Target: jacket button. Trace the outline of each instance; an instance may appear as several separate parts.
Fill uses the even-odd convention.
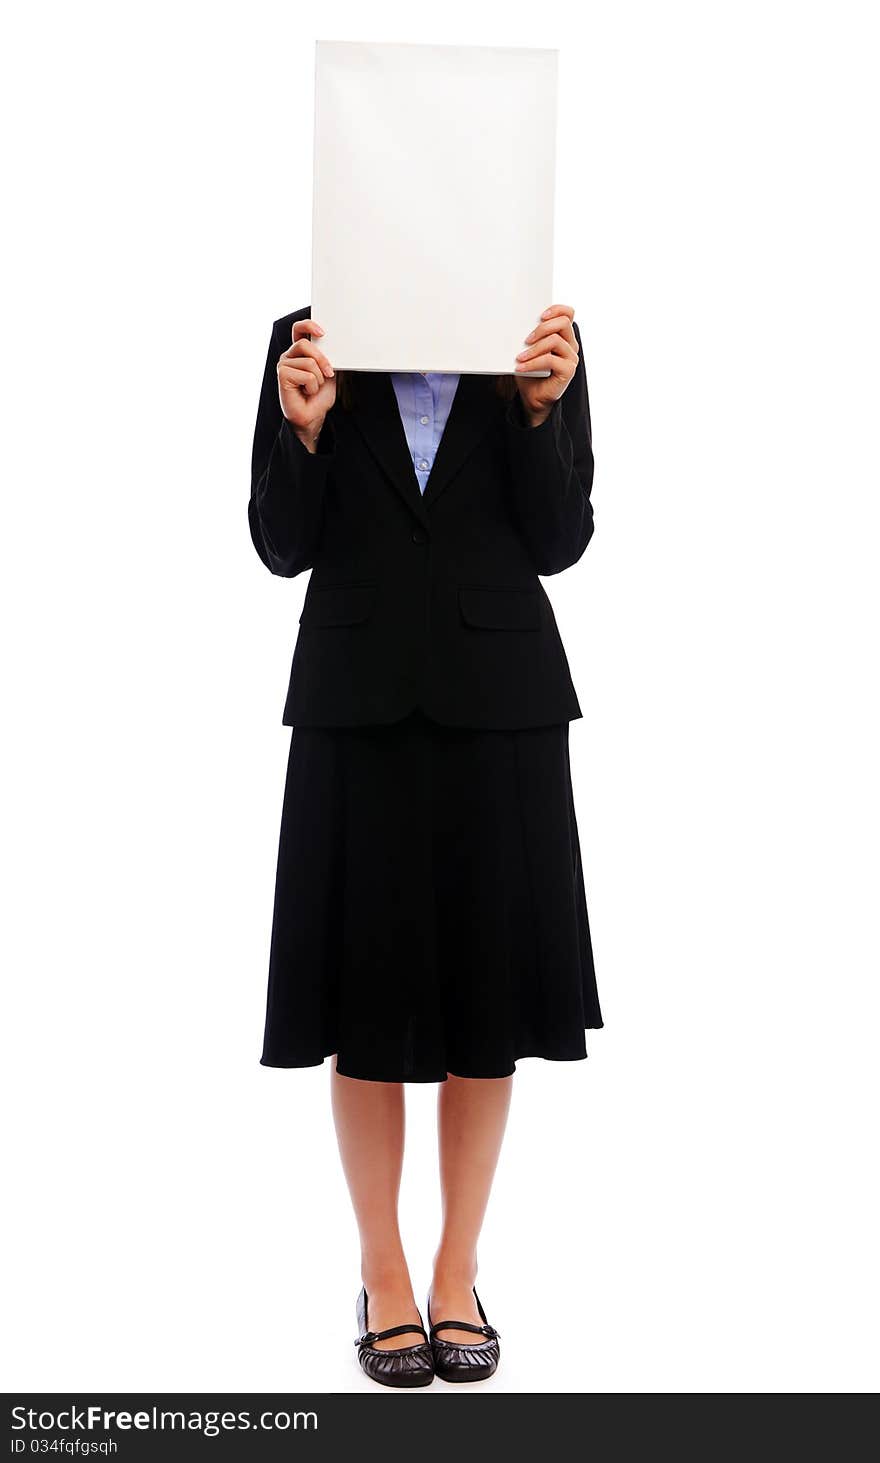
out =
[[[419,528],[415,528],[412,533],[412,539],[413,543],[421,545],[427,543],[427,535],[425,531]]]

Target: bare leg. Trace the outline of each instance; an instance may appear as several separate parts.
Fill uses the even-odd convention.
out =
[[[440,1086],[438,1102],[438,1124],[443,1215],[442,1237],[435,1256],[430,1301],[432,1320],[455,1319],[481,1324],[473,1294],[477,1271],[477,1245],[503,1140],[512,1090],[512,1077],[497,1079],[463,1079],[451,1075]],[[440,1339],[467,1344],[479,1343],[479,1338],[468,1332],[443,1331]]]
[[[361,1249],[361,1275],[368,1297],[369,1329],[379,1331],[411,1321],[418,1324],[419,1317],[399,1231],[398,1202],[404,1147],[405,1118],[403,1084],[350,1079],[335,1072],[335,1058],[331,1064],[331,1088],[332,1108],[340,1154],[359,1229]],[[390,1349],[419,1344],[423,1338],[414,1333],[375,1343],[376,1349]]]

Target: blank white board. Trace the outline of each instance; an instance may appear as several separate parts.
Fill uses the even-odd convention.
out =
[[[333,365],[346,369],[512,373],[517,355],[541,311],[551,304],[556,135],[557,50],[319,41],[316,48],[311,314],[327,331],[320,344]]]

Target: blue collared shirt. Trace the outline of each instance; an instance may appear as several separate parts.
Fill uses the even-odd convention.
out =
[[[453,373],[390,373],[409,449],[420,490],[424,494],[430,472],[451,408],[460,376]]]

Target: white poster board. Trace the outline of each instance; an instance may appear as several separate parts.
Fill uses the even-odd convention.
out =
[[[542,310],[551,304],[556,132],[557,50],[318,41],[316,51],[311,314],[327,331],[320,345],[334,365],[345,369],[512,373],[516,356]]]

